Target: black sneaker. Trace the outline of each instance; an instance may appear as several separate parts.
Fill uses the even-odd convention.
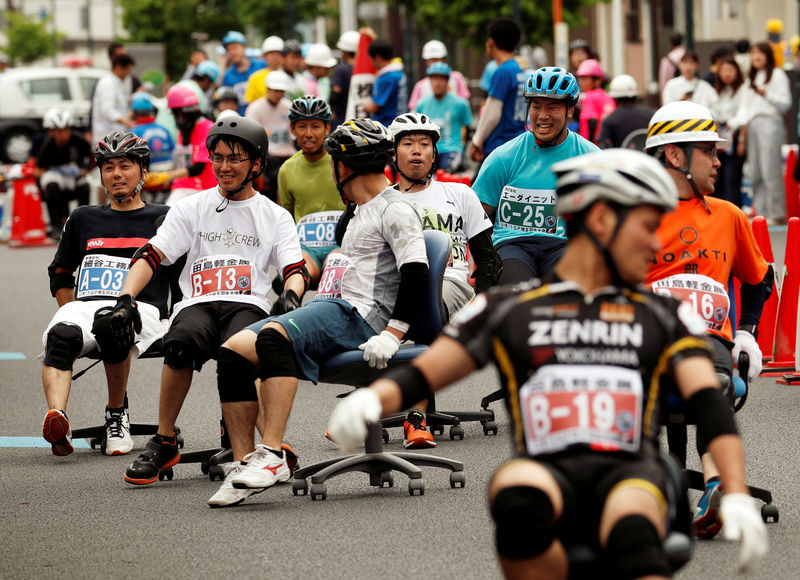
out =
[[[160,435],[155,435],[148,442],[145,449],[126,471],[124,477],[126,482],[136,485],[148,485],[157,481],[160,472],[176,465],[180,460],[180,454],[175,435],[171,438],[165,438]]]

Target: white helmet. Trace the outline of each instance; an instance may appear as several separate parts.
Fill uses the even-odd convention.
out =
[[[654,205],[666,211],[674,209],[678,201],[678,193],[675,183],[661,163],[647,154],[632,149],[609,149],[602,151],[589,153],[554,164],[552,168],[557,177],[557,196],[556,213],[561,216],[577,213],[587,208],[596,201],[605,201],[625,206]]]
[[[305,57],[305,62],[307,66],[316,66],[328,68],[331,68],[335,66],[337,62],[333,56],[331,50],[327,45],[318,43],[310,46]]]
[[[645,149],[648,150],[672,143],[716,142],[726,145],[730,142],[719,137],[716,124],[708,108],[693,102],[685,101],[677,101],[663,106],[655,112],[649,123]]]
[[[216,116],[216,121],[219,121],[229,117],[240,117],[240,116],[237,111],[231,109],[227,109],[222,111]]]
[[[71,126],[72,118],[70,111],[63,109],[54,108],[47,110],[43,118],[43,127],[46,129],[63,129]]]
[[[279,52],[283,51],[284,47],[284,41],[280,37],[276,36],[268,36],[264,41],[262,45],[262,53],[265,54],[271,52]]]
[[[345,52],[356,53],[360,42],[360,33],[356,31],[350,30],[342,33],[336,45],[338,49]]]
[[[449,55],[446,46],[440,40],[431,40],[424,45],[422,51],[422,57],[424,60],[431,59],[445,58]]]
[[[273,70],[266,75],[265,84],[266,88],[278,91],[289,91],[292,87],[292,80],[286,72],[279,70]]]
[[[388,132],[391,140],[396,143],[398,137],[406,133],[425,133],[430,135],[435,145],[438,141],[440,137],[440,128],[428,115],[417,113],[404,113],[394,119],[388,128]]]
[[[631,76],[624,73],[613,78],[609,85],[608,93],[610,97],[615,99],[620,98],[634,98],[638,96],[638,86],[636,80]]]

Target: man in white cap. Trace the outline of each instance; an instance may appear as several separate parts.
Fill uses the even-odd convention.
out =
[[[338,41],[336,46],[342,53],[341,61],[334,69],[331,82],[331,89],[329,103],[332,111],[331,128],[332,130],[346,119],[347,103],[355,58],[360,40],[360,34],[356,31],[351,30],[343,32]]]
[[[279,36],[269,36],[264,41],[262,45],[262,53],[266,64],[266,68],[255,72],[248,78],[248,85],[245,94],[245,99],[248,103],[252,103],[259,99],[266,96],[266,91],[265,80],[268,73],[274,70],[281,70],[283,62],[283,56],[284,42]]]
[[[426,69],[436,62],[446,62],[448,54],[446,46],[440,40],[431,40],[424,45],[422,51],[422,57],[426,65]],[[415,84],[408,102],[409,110],[414,110],[419,100],[433,94],[430,77],[426,76]],[[464,76],[458,71],[452,70],[448,82],[450,91],[463,98],[469,100],[471,95]]]
[[[324,44],[317,43],[310,46],[305,57],[306,68],[302,75],[305,82],[306,94],[313,96],[319,97],[327,102],[330,97],[330,81],[329,76],[332,69],[337,62],[333,56],[330,48]]]
[[[266,96],[250,104],[245,111],[245,116],[254,120],[261,124],[269,137],[269,153],[264,174],[265,185],[261,192],[272,200],[277,202],[277,176],[281,165],[296,152],[290,137],[289,109],[292,103],[285,97],[287,91],[291,89],[291,79],[284,71],[274,70],[267,75],[265,81],[267,92]]]

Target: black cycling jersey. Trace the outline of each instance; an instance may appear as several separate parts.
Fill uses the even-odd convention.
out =
[[[130,211],[117,211],[108,206],[82,206],[75,209],[67,221],[54,258],[47,271],[52,275],[58,267],[74,272],[81,268],[76,280],[75,294],[77,300],[113,299],[121,289],[131,258],[137,249],[149,241],[155,234],[162,217],[170,209],[163,205],[146,203],[144,207]],[[161,268],[136,299],[157,306],[162,317],[167,316],[170,285],[169,272]]]
[[[91,146],[87,140],[77,133],[73,132],[70,137],[69,141],[65,145],[61,147],[56,144],[52,136],[47,136],[42,143],[36,156],[36,166],[43,169],[74,163],[82,169],[89,169],[92,155]]]
[[[479,367],[491,361],[497,366],[513,426],[515,446],[519,455],[537,457],[582,450],[652,455],[660,426],[660,401],[667,388],[674,386],[671,376],[672,365],[683,358],[698,355],[711,357],[707,342],[686,328],[701,321],[682,318],[679,301],[642,291],[609,287],[586,296],[576,284],[553,279],[543,283],[536,280],[510,287],[500,287],[479,295],[459,313],[443,333],[460,342]],[[694,331],[703,332],[700,324]]]

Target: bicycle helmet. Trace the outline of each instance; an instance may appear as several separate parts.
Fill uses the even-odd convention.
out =
[[[392,141],[396,145],[399,137],[407,133],[421,133],[428,134],[435,145],[440,138],[440,128],[429,116],[419,113],[404,113],[395,118],[389,126],[388,132]]]
[[[223,47],[227,47],[228,44],[233,43],[238,43],[247,46],[247,40],[244,34],[238,31],[230,31],[222,38],[222,43]]]
[[[580,77],[585,76],[603,79],[605,75],[601,65],[596,59],[586,59],[580,63],[575,74],[576,77]]]
[[[568,107],[573,106],[578,102],[580,91],[576,78],[565,69],[558,67],[542,67],[530,74],[525,84],[524,95],[526,99],[538,97],[550,98],[565,101]]]
[[[167,105],[169,109],[177,109],[183,112],[194,112],[199,111],[199,98],[192,89],[185,85],[178,84],[169,89],[167,96]]]
[[[635,79],[631,76],[626,74],[621,74],[613,78],[609,85],[608,93],[610,97],[615,99],[624,98],[634,98],[638,96],[638,86]]]
[[[431,40],[424,45],[422,51],[422,56],[423,60],[445,58],[449,55],[446,46],[440,40]]]
[[[435,62],[428,66],[425,73],[429,76],[438,75],[442,76],[449,77],[452,71],[449,65],[445,63],[441,62]]]
[[[149,94],[142,91],[136,91],[131,98],[131,110],[138,112],[147,112],[154,111],[156,108]]]
[[[331,133],[324,141],[324,147],[334,161],[334,177],[337,188],[344,203],[349,205],[350,201],[345,195],[344,186],[353,179],[361,175],[375,172],[380,173],[382,169],[377,169],[388,164],[393,148],[392,142],[385,127],[378,122],[368,118],[356,118],[344,122]],[[354,172],[342,180],[339,174],[339,168],[337,162],[342,162]]]
[[[238,95],[232,87],[226,86],[220,86],[213,94],[213,106],[218,107],[219,103],[225,100],[232,100],[236,102],[238,107],[239,99]]]
[[[197,65],[194,72],[194,76],[207,76],[215,85],[218,81],[219,75],[219,67],[215,63],[210,60],[205,60]]]
[[[242,191],[265,170],[268,153],[268,139],[265,129],[257,122],[249,118],[237,116],[226,116],[217,120],[210,129],[206,141],[206,145],[209,155],[213,155],[217,142],[221,139],[239,141],[251,157],[250,162],[249,175],[236,190],[224,190],[227,198],[215,209],[218,213],[225,210],[228,201]],[[261,161],[258,171],[252,171],[256,161],[252,157],[254,151]]]
[[[46,129],[61,129],[70,127],[72,122],[72,114],[66,109],[52,108],[47,110],[43,118],[43,127]]]
[[[130,132],[115,131],[107,135],[96,144],[94,154],[96,164],[100,169],[105,161],[112,158],[126,157],[138,163],[145,170],[149,168],[150,158],[150,150],[147,141]]]
[[[329,124],[331,117],[331,110],[328,104],[321,98],[309,95],[304,95],[306,96],[294,99],[291,104],[288,115],[290,123],[294,123],[300,120],[304,120],[319,119]]]

